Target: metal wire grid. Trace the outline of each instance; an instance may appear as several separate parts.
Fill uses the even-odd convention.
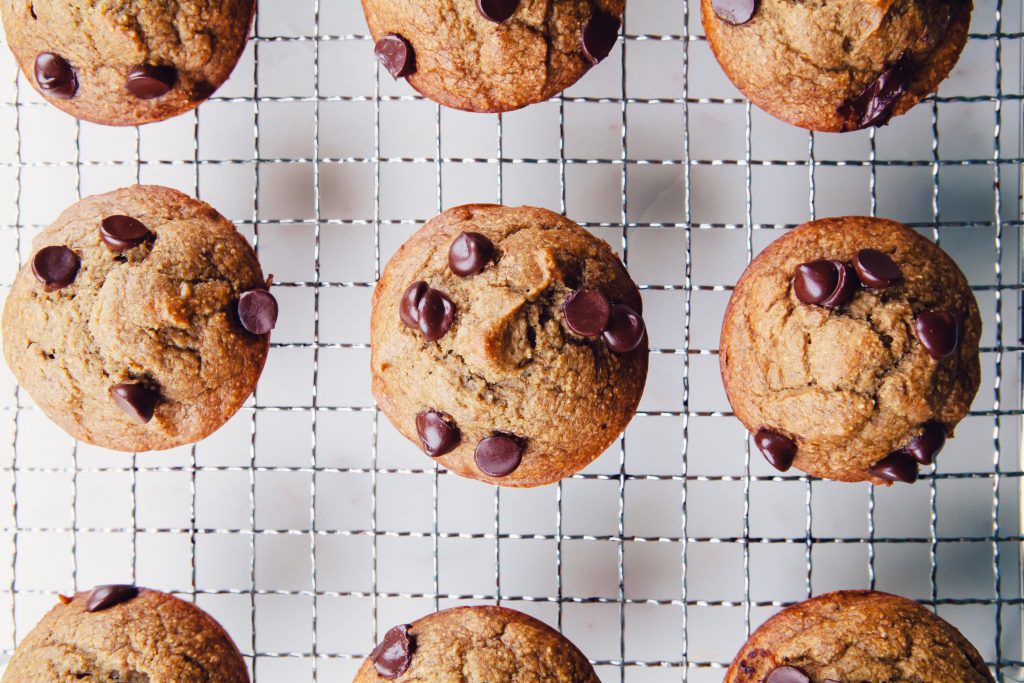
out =
[[[191,166],[194,194],[200,195],[200,170],[209,165],[253,165],[254,175],[251,219],[239,221],[260,251],[260,228],[269,225],[307,225],[314,230],[314,279],[277,282],[275,288],[313,290],[313,341],[273,343],[274,349],[309,349],[313,355],[310,405],[294,406],[265,403],[261,389],[244,411],[249,423],[248,465],[198,465],[196,445],[190,449],[186,465],[161,466],[132,454],[123,466],[80,466],[77,443],[66,467],[41,467],[19,460],[18,446],[22,416],[32,410],[15,388],[9,464],[1,469],[11,480],[12,522],[1,530],[11,537],[9,585],[1,594],[10,604],[10,636],[4,654],[24,635],[17,617],[18,600],[78,588],[80,534],[126,534],[130,536],[131,580],[137,579],[139,534],[187,535],[191,573],[189,585],[174,588],[194,600],[222,594],[249,598],[249,638],[238,640],[258,680],[286,680],[263,666],[275,660],[301,659],[315,681],[328,661],[356,662],[367,652],[326,649],[317,641],[321,599],[364,598],[371,602],[370,628],[374,641],[391,623],[379,623],[378,602],[385,598],[429,600],[436,607],[462,601],[509,603],[522,609],[534,604],[554,605],[562,629],[564,605],[601,604],[617,607],[617,652],[590,652],[604,679],[623,681],[647,670],[666,670],[676,679],[690,680],[728,665],[727,661],[691,657],[689,618],[693,608],[726,607],[742,608],[744,632],[750,634],[755,608],[778,609],[792,600],[755,600],[751,593],[751,548],[762,544],[804,546],[805,593],[812,594],[813,550],[829,544],[866,546],[868,584],[874,588],[876,547],[882,544],[928,544],[931,594],[924,602],[935,607],[973,605],[995,607],[993,666],[1001,680],[1019,679],[1022,662],[1018,643],[1007,654],[1003,633],[1006,611],[1020,617],[1022,607],[1019,566],[1008,595],[1003,575],[1003,547],[1020,548],[1020,525],[1004,528],[1005,483],[1023,481],[1018,457],[1003,447],[1019,435],[1019,376],[1010,376],[1014,400],[1005,408],[1002,383],[1005,365],[1015,368],[1022,346],[1002,342],[1007,292],[1019,323],[1020,267],[1004,282],[1004,245],[1018,234],[1024,221],[1004,217],[1001,188],[1022,166],[1021,151],[1005,148],[1002,126],[1020,126],[1021,91],[1003,92],[1004,47],[1011,44],[1019,54],[1024,33],[1005,27],[1003,0],[992,1],[995,31],[971,34],[971,40],[994,45],[995,95],[936,97],[919,106],[931,108],[931,159],[891,160],[877,158],[876,133],[871,131],[868,161],[819,159],[819,136],[807,134],[807,160],[765,161],[753,155],[752,109],[743,99],[691,97],[691,46],[705,39],[693,26],[699,10],[684,1],[681,32],[668,34],[631,33],[627,16],[621,41],[621,94],[615,98],[562,96],[557,100],[559,135],[557,158],[505,156],[504,119],[497,117],[497,157],[475,158],[442,156],[442,109],[435,106],[435,140],[433,157],[382,156],[381,102],[422,100],[418,95],[382,95],[381,73],[366,60],[365,69],[374,68],[374,93],[366,96],[321,96],[321,47],[331,42],[371,41],[364,33],[325,35],[321,30],[321,1],[313,0],[313,24],[309,35],[279,35],[258,19],[252,44],[253,96],[213,98],[223,103],[251,103],[254,145],[251,158],[207,159],[200,155],[200,115],[194,114],[192,160],[145,159],[139,129],[134,130],[134,158],[122,161],[83,161],[80,143],[81,124],[76,124],[74,157],[63,162],[23,160],[21,124],[41,103],[22,99],[30,87],[15,75],[13,101],[2,103],[14,113],[15,158],[1,165],[14,171],[16,210],[16,255],[23,254],[22,232],[43,227],[22,221],[22,170],[34,167],[72,167],[77,195],[81,197],[83,167],[128,165],[139,182],[147,165]],[[321,278],[321,227],[341,225],[373,227],[374,279],[382,269],[382,227],[420,224],[421,220],[383,218],[381,207],[382,167],[390,164],[433,164],[436,174],[436,211],[443,210],[443,168],[450,164],[496,165],[495,201],[505,199],[505,170],[519,164],[557,166],[560,209],[567,211],[567,168],[577,165],[610,165],[620,170],[622,198],[620,220],[585,222],[587,228],[618,231],[623,259],[629,264],[629,239],[636,229],[683,231],[686,267],[681,285],[641,284],[644,292],[679,291],[683,297],[683,344],[653,349],[651,354],[681,356],[683,367],[680,410],[641,410],[637,419],[677,418],[682,430],[678,474],[637,473],[626,469],[626,435],[617,442],[617,472],[576,474],[571,480],[612,482],[617,488],[617,531],[612,534],[580,534],[563,532],[564,482],[555,487],[554,533],[511,533],[502,529],[502,489],[493,489],[493,532],[442,532],[439,523],[439,482],[449,474],[435,467],[401,468],[378,466],[381,419],[374,405],[322,405],[319,396],[322,351],[329,349],[368,349],[368,343],[321,342],[321,293],[332,288],[373,288],[372,281],[331,281]],[[806,168],[810,217],[816,215],[816,173],[829,166],[869,168],[871,213],[876,212],[879,167],[931,168],[933,220],[913,225],[930,230],[937,241],[942,229],[994,229],[994,283],[975,286],[976,295],[994,299],[995,342],[982,351],[994,358],[993,408],[973,411],[972,417],[992,419],[992,471],[923,473],[929,489],[930,524],[928,538],[876,534],[876,492],[869,488],[866,535],[825,538],[812,533],[814,480],[803,475],[754,475],[749,440],[743,436],[743,475],[690,474],[692,418],[731,418],[727,411],[693,409],[691,397],[691,358],[717,355],[715,348],[696,348],[690,343],[694,293],[731,291],[731,285],[694,283],[694,236],[697,231],[743,231],[747,262],[754,256],[756,234],[792,226],[754,222],[753,169],[776,166]],[[690,544],[737,544],[742,550],[743,600],[707,600],[688,596],[687,548]],[[627,95],[626,68],[629,47],[644,41],[678,42],[682,47],[682,96],[644,99]],[[993,102],[995,115],[991,157],[951,160],[940,158],[939,104]],[[691,170],[697,167],[729,165],[744,169],[745,219],[741,224],[692,221]],[[992,486],[991,534],[944,536],[939,535],[937,482],[959,479],[989,480]],[[682,167],[683,212],[676,223],[630,220],[627,183],[630,170],[649,165]],[[629,155],[628,116],[631,105],[681,105],[684,134],[681,159],[635,159]],[[381,475],[408,474],[431,481],[431,531],[383,531],[378,522],[378,482]],[[566,104],[618,104],[622,154],[617,158],[578,158],[566,153]],[[634,598],[626,593],[626,551],[631,544],[677,544],[681,569],[678,599]],[[745,131],[743,160],[695,158],[691,153],[691,106],[711,104],[744,106]],[[626,487],[632,481],[678,482],[682,488],[678,535],[639,535],[626,533]],[[942,597],[937,582],[940,543],[985,544],[993,550],[991,598]],[[257,522],[257,475],[290,472],[310,475],[309,528],[262,528]],[[321,157],[321,105],[330,102],[373,102],[373,157]],[[742,484],[743,526],[739,536],[702,536],[689,534],[688,485],[716,481]],[[261,104],[306,101],[313,106],[312,157],[266,158],[260,153]],[[248,475],[249,528],[203,528],[197,524],[197,475],[207,472],[240,472]],[[545,540],[555,543],[555,589],[551,595],[512,595],[502,589],[502,541]],[[257,599],[263,596],[309,598],[312,641],[306,651],[269,651],[258,647]],[[565,543],[594,541],[614,544],[617,556],[617,595],[613,597],[567,595],[563,585]],[[991,168],[994,191],[992,221],[943,221],[940,215],[941,170],[954,166]],[[372,590],[322,590],[317,570],[317,539],[332,536],[369,537]],[[751,533],[751,485],[758,482],[793,482],[803,485],[805,526],[803,535],[768,536]],[[494,592],[453,593],[441,590],[439,544],[450,538],[493,542]],[[270,43],[307,42],[313,49],[313,97],[282,97],[260,94],[260,53]],[[318,419],[331,412],[366,413],[372,417],[369,467],[325,467],[318,458]],[[378,590],[378,542],[384,538],[431,540],[432,590],[418,592]],[[79,476],[85,473],[120,473],[129,475],[132,527],[86,527],[78,523]],[[313,167],[313,218],[268,218],[261,216],[261,168],[270,165],[302,163]],[[321,165],[368,164],[373,167],[373,218],[338,219],[322,217]],[[332,474],[361,474],[370,477],[371,524],[367,530],[320,529],[316,501],[329,493],[317,479]],[[224,533],[249,539],[249,587],[212,590],[197,587],[197,538]],[[145,528],[138,523],[137,486],[140,473],[183,474],[189,477],[189,527]],[[641,604],[680,610],[679,657],[655,660],[627,658],[627,608]],[[260,414],[309,412],[309,466],[266,466],[257,464],[257,426]],[[30,534],[70,534],[70,583],[44,590],[19,586],[19,536]],[[277,535],[309,537],[309,589],[258,588],[257,538]],[[71,476],[70,526],[39,527],[19,522],[19,475]],[[1005,438],[1001,421],[1010,420],[1015,434]],[[283,0],[264,0],[261,10]],[[1003,114],[1006,105],[1012,105],[1009,122]]]

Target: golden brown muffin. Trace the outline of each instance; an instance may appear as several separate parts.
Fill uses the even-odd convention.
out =
[[[104,586],[66,598],[52,608],[20,644],[8,665],[3,678],[3,683],[73,683],[84,680],[96,683],[151,683],[178,681],[222,683],[247,683],[249,679],[245,663],[237,648],[223,628],[210,616],[193,604],[158,591],[127,586]]]
[[[799,226],[773,243],[750,264],[737,285],[726,312],[722,331],[720,363],[727,394],[734,410],[771,463],[784,472],[791,465],[816,476],[845,481],[871,480],[875,484],[917,480],[918,464],[930,464],[959,421],[967,414],[980,382],[979,342],[982,325],[977,303],[962,272],[945,252],[910,228],[892,221],[860,217],[823,219]]]
[[[781,120],[808,129],[830,132],[848,131],[886,124],[892,116],[901,115],[935,90],[955,66],[966,43],[972,10],[972,0],[817,0],[808,3],[789,0],[701,0],[703,25],[714,54],[733,83],[756,105]]]
[[[598,683],[598,678],[587,659],[574,645],[558,632],[530,616],[502,607],[481,606],[449,609],[425,617],[410,625],[396,627],[388,631],[357,673],[353,683],[379,683],[385,681],[410,683]]]
[[[53,105],[79,119],[110,125],[137,125],[166,119],[196,107],[226,81],[244,49],[255,9],[255,0],[182,0],[174,3],[133,0],[102,2],[79,0],[1,0],[0,5],[8,43],[28,81]]]
[[[411,85],[423,95],[445,106],[476,112],[505,112],[549,99],[578,81],[591,67],[606,57],[616,41],[626,0],[363,0],[363,8],[376,45],[377,58],[397,78],[406,77]]]
[[[901,597],[873,591],[843,591],[823,595],[788,608],[767,621],[753,634],[736,657],[726,675],[723,683],[850,683],[868,681],[875,683],[990,683],[993,679],[981,656],[956,628],[915,602]]]
[[[612,249],[573,222],[544,208],[473,205],[451,209],[422,227],[390,260],[374,293],[371,324],[373,392],[381,408],[398,430],[455,473],[497,484],[522,487],[548,484],[583,469],[614,441],[635,413],[647,376],[647,344],[639,292]]]
[[[270,331],[278,311],[253,249],[233,225],[211,207],[174,190],[156,186],[135,186],[84,199],[71,207],[34,239],[32,254],[16,278],[5,304],[2,321],[4,357],[21,385],[45,413],[73,437],[97,445],[124,451],[164,449],[200,440],[228,421],[253,391],[268,355]]]

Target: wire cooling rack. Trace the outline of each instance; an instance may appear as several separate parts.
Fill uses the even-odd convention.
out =
[[[0,283],[9,286],[36,233],[77,197],[140,181],[172,185],[214,203],[255,243],[283,309],[267,368],[255,397],[225,428],[197,446],[138,456],[114,453],[70,441],[40,413],[4,370],[0,395],[4,449],[0,493],[7,500],[0,567],[0,647],[6,657],[60,593],[108,582],[139,582],[195,600],[228,627],[259,681],[348,680],[385,628],[457,604],[501,602],[558,626],[589,655],[605,681],[716,681],[749,632],[782,606],[834,588],[874,587],[918,598],[963,630],[1004,681],[1022,680],[1021,494],[1021,4],[979,0],[965,58],[940,93],[883,129],[847,135],[813,135],[778,123],[748,105],[723,77],[702,34],[696,1],[631,0],[619,46],[613,55],[561,98],[498,118],[441,109],[379,71],[357,2],[263,0],[251,45],[231,81],[195,114],[135,130],[79,124],[40,101],[2,50],[0,173]],[[417,226],[444,208],[472,201],[534,204],[563,211],[617,247],[643,291],[652,344],[651,377],[639,414],[619,442],[584,472],[557,485],[529,491],[498,490],[439,471],[377,413],[368,389],[368,297],[386,259]],[[982,390],[934,472],[915,485],[882,489],[779,475],[763,463],[727,407],[717,370],[718,327],[732,286],[753,255],[787,228],[811,218],[852,212],[901,219],[941,242],[968,273],[985,322]]]

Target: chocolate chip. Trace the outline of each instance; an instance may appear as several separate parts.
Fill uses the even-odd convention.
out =
[[[455,307],[452,301],[443,293],[429,287],[417,304],[417,309],[419,328],[425,340],[433,342],[443,337],[451,327],[454,321],[455,313]]]
[[[279,309],[277,300],[269,291],[261,289],[253,289],[245,292],[240,296],[237,307],[238,317],[243,327],[252,334],[259,335],[266,334],[273,330],[276,325]]]
[[[147,100],[158,98],[168,93],[177,82],[178,76],[176,68],[172,66],[162,66],[143,64],[132,69],[128,74],[125,85],[130,94],[139,99]]]
[[[603,293],[595,289],[581,289],[571,294],[563,303],[562,310],[566,324],[573,333],[585,337],[596,337],[602,334],[608,326],[611,312],[611,304]]]
[[[370,659],[377,673],[385,679],[396,679],[407,670],[411,663],[413,646],[413,642],[409,634],[410,625],[400,625],[389,630],[370,654]]]
[[[525,447],[521,440],[511,435],[500,434],[481,440],[475,451],[475,462],[480,470],[491,477],[504,477],[512,473],[519,467]]]
[[[415,72],[415,52],[410,42],[398,34],[387,34],[376,43],[374,52],[379,63],[396,79],[406,77]]]
[[[741,25],[746,23],[752,18],[756,11],[757,7],[757,0],[712,0],[712,6],[716,16],[727,23],[734,25]]]
[[[450,247],[448,257],[449,266],[452,272],[462,277],[473,275],[483,270],[494,255],[494,245],[486,236],[475,232],[462,232],[453,242]]]
[[[153,235],[143,223],[131,217],[119,215],[105,217],[101,222],[99,231],[101,239],[112,251],[121,252],[134,248]]]
[[[611,308],[608,324],[603,334],[605,340],[611,350],[616,353],[623,354],[628,353],[638,348],[646,337],[646,329],[645,324],[640,314],[630,307],[624,304],[615,304]]]
[[[34,69],[36,82],[44,94],[59,99],[70,99],[77,93],[78,87],[77,77],[73,68],[64,58],[54,53],[44,52],[37,56]]]
[[[32,269],[36,278],[43,284],[45,291],[52,292],[69,286],[75,279],[80,267],[80,260],[77,254],[67,247],[59,245],[52,245],[40,249],[32,259]]]
[[[863,249],[858,252],[854,259],[853,264],[856,272],[862,283],[874,289],[885,289],[902,280],[903,276],[901,269],[886,253],[873,249]]]
[[[111,397],[114,403],[134,420],[140,424],[145,424],[151,421],[158,398],[158,393],[140,383],[124,383],[112,386],[109,391]]]
[[[856,274],[853,268],[845,264],[838,261],[832,262],[838,273],[838,282],[835,289],[832,294],[821,303],[822,306],[828,308],[838,308],[850,302],[854,295],[859,284]]]
[[[828,298],[836,289],[839,277],[838,271],[832,261],[821,259],[802,264],[797,267],[793,282],[794,292],[799,301],[806,304],[820,304]]]
[[[417,415],[416,420],[417,431],[420,438],[422,447],[425,453],[432,457],[438,457],[451,452],[459,445],[461,438],[460,431],[456,425],[440,413],[436,411],[427,411]]]
[[[581,47],[585,57],[592,64],[597,64],[609,55],[617,40],[620,26],[619,18],[597,10],[591,17],[584,28],[581,39]]]
[[[135,586],[129,585],[106,585],[93,588],[88,597],[86,607],[86,611],[91,613],[105,610],[117,605],[133,599],[139,594],[139,590]]]
[[[810,683],[810,678],[801,670],[795,667],[787,666],[783,666],[775,669],[765,678],[765,683]]]
[[[858,129],[870,126],[882,126],[889,122],[892,116],[894,107],[902,96],[908,92],[916,74],[909,51],[904,51],[896,61],[886,66],[883,72],[857,96],[849,99],[838,108],[837,113],[847,119],[853,119],[853,128]],[[851,129],[847,122],[843,130]]]
[[[483,16],[490,21],[497,23],[501,23],[509,19],[515,12],[520,4],[520,0],[477,0],[477,5],[478,9]]]
[[[782,472],[788,471],[792,465],[797,452],[797,447],[794,441],[783,435],[766,428],[760,428],[754,436],[755,443],[771,466]]]
[[[869,472],[874,476],[889,482],[914,483],[918,477],[918,464],[914,458],[903,452],[897,451],[889,455],[869,468]]]
[[[938,310],[920,312],[915,322],[915,330],[918,338],[925,349],[933,358],[941,360],[955,354],[959,344],[959,326],[956,317],[946,311]]]
[[[418,307],[419,303],[429,288],[428,284],[423,281],[418,281],[411,284],[404,293],[400,302],[399,311],[401,321],[408,327],[415,329],[419,329],[419,316]]]
[[[910,441],[902,450],[911,456],[922,465],[931,465],[946,443],[947,431],[943,424],[934,422],[924,424],[922,434]]]

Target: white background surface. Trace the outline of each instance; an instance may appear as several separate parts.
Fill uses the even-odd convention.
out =
[[[74,443],[35,409],[4,368],[0,378],[0,605],[0,646],[7,655],[61,592],[130,580],[193,597],[227,626],[262,681],[348,680],[382,631],[441,607],[498,600],[562,628],[595,662],[604,681],[717,681],[748,632],[783,605],[826,590],[873,586],[928,601],[968,635],[990,662],[1000,653],[1008,680],[1021,676],[1019,376],[1021,5],[1011,2],[979,1],[965,58],[939,95],[875,134],[809,135],[749,108],[725,78],[702,37],[696,1],[630,0],[623,43],[564,98],[500,117],[442,110],[377,70],[358,2],[341,0],[303,1],[263,0],[256,35],[229,84],[196,113],[138,130],[80,124],[40,102],[3,49],[0,61],[0,284],[9,285],[36,232],[78,197],[141,181],[176,186],[213,204],[254,240],[283,309],[274,347],[254,402],[211,438],[193,448],[131,456]],[[375,413],[369,390],[367,321],[373,280],[390,254],[421,223],[444,208],[472,201],[526,203],[562,210],[620,249],[643,292],[654,355],[641,411],[622,440],[580,477],[532,491],[501,491],[434,470],[432,463]],[[788,227],[813,217],[868,212],[910,222],[942,242],[974,284],[985,322],[982,389],[939,463],[937,478],[884,490],[775,474],[750,447],[725,400],[718,372],[718,330],[730,288],[751,256]],[[1001,242],[1001,288],[996,288],[996,253]]]

